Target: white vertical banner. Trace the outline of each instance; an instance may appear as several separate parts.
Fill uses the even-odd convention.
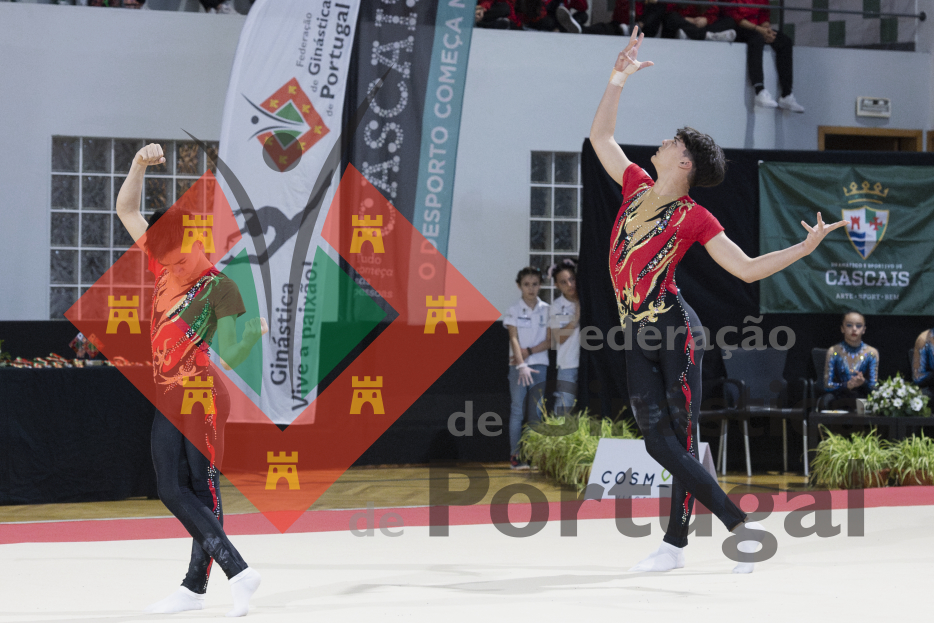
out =
[[[329,319],[325,301],[308,293],[318,289],[315,257],[337,256],[319,236],[338,183],[339,168],[334,169],[329,188],[321,182],[327,159],[341,135],[344,98],[360,0],[257,0],[250,12],[240,36],[226,98],[220,139],[218,180],[236,216],[243,237],[219,268],[252,275],[260,315],[268,320],[270,332],[263,338],[262,363],[257,362],[252,377],[238,368],[229,378],[243,390],[275,424],[290,424],[315,399],[314,382],[317,353],[308,348],[308,335],[320,335],[321,321]],[[308,210],[314,189],[327,187],[325,195],[315,199],[318,210]],[[301,227],[311,231],[310,243],[295,244]],[[294,281],[295,266],[301,266],[300,277]],[[244,291],[242,278],[237,285]]]

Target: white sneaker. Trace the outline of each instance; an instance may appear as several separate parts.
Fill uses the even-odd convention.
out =
[[[778,104],[766,88],[764,89],[756,95],[754,100],[755,106],[765,108],[777,108]]]
[[[233,4],[232,0],[226,0],[221,3],[214,9],[208,10],[208,13],[226,14],[236,14]]]
[[[731,43],[735,41],[737,34],[735,29],[729,29],[721,32],[707,32],[705,36],[706,40],[710,41],[727,42]]]
[[[683,29],[678,29],[677,32],[677,38],[681,40],[686,40],[689,38]]]
[[[630,35],[629,34],[629,28],[628,24],[621,24],[623,23],[619,24],[618,23],[618,27],[621,35],[626,36]]]
[[[789,94],[788,96],[780,98],[777,103],[778,107],[792,112],[801,113],[805,112],[805,110],[796,100],[793,94]]]
[[[563,5],[559,5],[556,11],[556,18],[560,25],[569,33],[579,34],[582,33],[582,27],[572,16],[569,10]]]

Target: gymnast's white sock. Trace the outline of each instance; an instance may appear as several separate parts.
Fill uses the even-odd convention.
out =
[[[752,540],[748,540],[737,543],[737,549],[743,553],[755,553],[760,547],[760,542]],[[754,571],[754,562],[739,562],[734,568],[732,572],[738,574],[748,574]],[[745,527],[750,530],[765,531],[764,527],[760,524],[756,522],[746,522]]]
[[[683,548],[676,547],[666,542],[662,542],[661,546],[654,552],[631,568],[630,571],[639,572],[662,572],[684,567],[685,562]]]
[[[227,617],[240,617],[247,615],[249,601],[253,594],[259,586],[261,581],[260,573],[249,567],[229,580],[230,585],[233,596],[234,605],[233,609],[226,614]]]
[[[204,606],[204,595],[195,593],[184,587],[180,587],[166,598],[149,606],[145,610],[146,613],[174,613],[192,610],[201,610]]]

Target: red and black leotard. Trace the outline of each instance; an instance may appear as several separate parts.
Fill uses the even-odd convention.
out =
[[[151,256],[148,269],[156,276],[153,297],[151,335],[153,351],[153,367],[158,394],[151,436],[152,455],[160,499],[182,524],[193,538],[189,567],[181,585],[196,594],[205,594],[213,561],[217,560],[229,580],[248,566],[224,532],[218,470],[215,462],[222,450],[222,436],[219,429],[229,412],[229,396],[222,382],[222,374],[209,359],[209,347],[220,318],[244,314],[244,306],[236,283],[212,267],[206,271],[185,291],[172,300],[168,299],[168,271]],[[193,409],[184,407],[185,380],[211,381],[211,409],[203,403]]]
[[[630,318],[641,326],[657,320],[659,315],[671,309],[672,305],[665,300],[679,296],[675,280],[675,269],[687,250],[695,241],[705,244],[724,229],[713,215],[686,195],[672,202],[662,205],[648,215],[640,209],[644,197],[655,183],[638,165],[632,164],[624,172],[622,193],[624,200],[614,225],[610,250],[610,269],[622,324]]]
[[[623,201],[611,236],[609,265],[622,326],[633,325],[631,338],[627,337],[626,362],[628,383],[633,414],[644,437],[648,453],[672,474],[672,505],[665,541],[677,547],[685,547],[695,496],[731,530],[745,519],[744,513],[729,500],[715,479],[700,466],[692,433],[692,422],[697,419],[701,394],[701,361],[704,350],[704,333],[698,318],[681,296],[675,281],[676,267],[694,241],[704,245],[723,230],[716,218],[686,195],[653,208],[642,204],[654,182],[640,167],[632,163],[623,175]]]

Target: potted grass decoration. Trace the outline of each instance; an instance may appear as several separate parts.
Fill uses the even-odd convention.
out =
[[[811,465],[810,484],[824,486],[833,489],[848,489],[881,487],[887,484],[891,468],[892,451],[889,444],[881,440],[875,433],[875,429],[866,434],[853,434],[850,438],[840,435],[835,435],[821,425],[822,440],[818,445],[814,459]]]
[[[934,438],[927,438],[923,433],[919,436],[911,436],[892,446],[891,466],[898,479],[899,483],[904,486],[934,486]]]
[[[600,438],[640,439],[636,427],[627,419],[613,420],[590,416],[588,410],[577,413],[559,417],[551,413],[545,413],[541,423],[526,428],[520,440],[519,455],[521,459],[537,467],[544,474],[563,484],[574,486],[580,491],[586,488]]]

